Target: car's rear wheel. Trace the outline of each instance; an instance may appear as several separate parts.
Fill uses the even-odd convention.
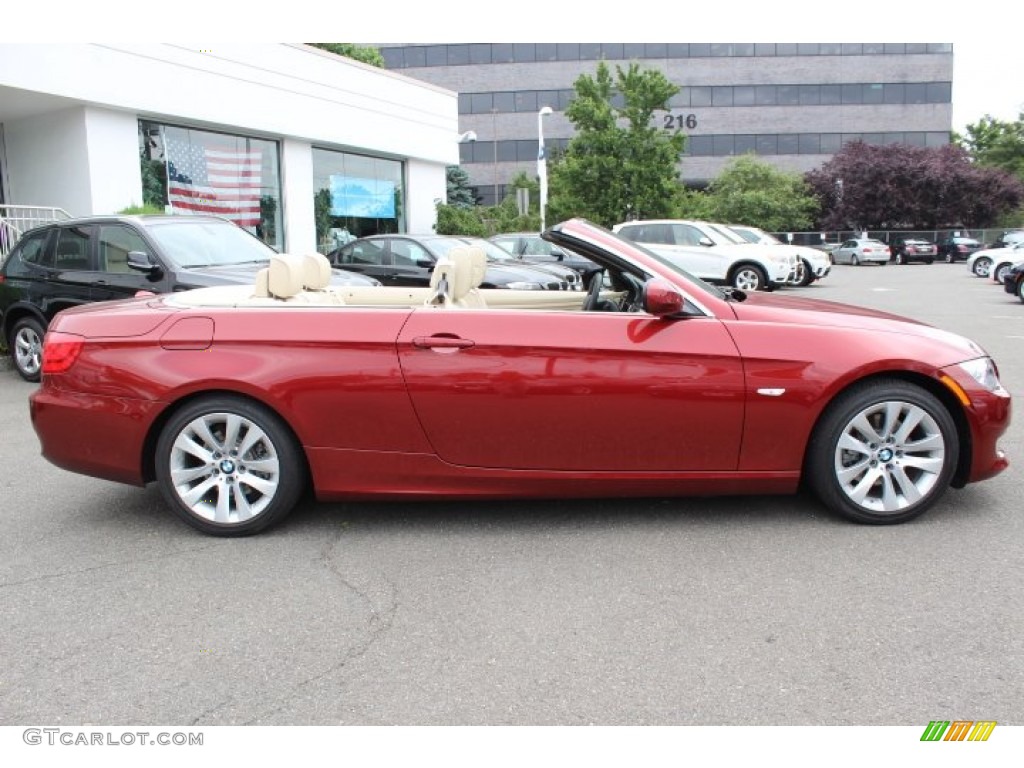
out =
[[[859,258],[855,254],[851,256],[851,265],[854,266],[859,266],[860,264]]]
[[[241,536],[257,533],[278,522],[290,513],[302,492],[305,482],[304,464],[294,437],[281,420],[266,408],[241,398],[219,396],[205,398],[187,405],[172,417],[161,432],[156,448],[156,474],[162,493],[176,514],[198,530],[218,536]]]
[[[934,396],[920,387],[898,380],[877,380],[848,390],[829,407],[816,428],[809,446],[806,473],[807,482],[826,505],[837,513],[857,522],[875,524],[901,523],[922,514],[938,500],[947,488],[958,460],[959,448],[956,427],[946,407]]]
[[[992,274],[995,282],[1002,284],[1007,273],[1009,272],[1013,265],[1009,263],[1002,263],[996,267]]]
[[[975,276],[983,278],[989,276],[992,265],[992,259],[985,257],[980,257],[973,262],[972,269]]]
[[[755,265],[746,264],[738,267],[733,271],[730,282],[733,287],[744,291],[750,291],[765,290],[767,285],[767,277],[763,269]]]
[[[1024,279],[1020,279],[1017,284],[1017,291],[1019,299],[1024,303]]]
[[[897,253],[895,257],[895,263],[898,265],[903,265],[907,262],[905,256],[901,253]]]
[[[955,261],[955,257],[951,251],[947,251],[945,254],[945,262],[948,263],[952,263]]]
[[[45,331],[41,323],[33,317],[25,317],[18,320],[13,326],[9,341],[9,346],[15,368],[20,376],[27,381],[38,382],[41,376],[42,356],[42,348]]]

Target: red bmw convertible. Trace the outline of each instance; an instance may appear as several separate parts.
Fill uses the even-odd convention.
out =
[[[67,470],[136,485],[157,481],[170,508],[198,530],[225,537],[256,533],[284,519],[309,485],[319,499],[534,498],[792,493],[804,483],[834,512],[862,523],[899,523],[924,513],[947,489],[992,477],[1008,465],[996,442],[1010,423],[1010,397],[999,381],[996,365],[976,343],[917,322],[851,306],[708,286],[650,252],[578,218],[552,227],[545,238],[602,266],[585,292],[482,289],[483,253],[469,246],[436,265],[429,288],[330,287],[330,267],[321,255],[275,257],[253,286],[224,286],[87,306],[59,313],[44,340],[42,385],[31,397],[31,416],[46,459]]]

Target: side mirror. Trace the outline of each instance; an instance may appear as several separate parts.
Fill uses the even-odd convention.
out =
[[[657,278],[652,278],[645,283],[642,290],[642,304],[645,311],[657,317],[665,317],[675,315],[683,311],[684,305],[684,299],[675,286],[663,279]]]
[[[706,236],[702,236],[698,241],[701,246],[712,247],[716,244],[710,238]]]
[[[162,271],[161,267],[154,261],[150,255],[142,251],[130,251],[126,258],[128,267],[133,270],[144,273],[151,278],[158,277]]]
[[[415,262],[416,266],[427,269],[433,269],[435,262],[431,260],[427,259],[417,259]]]

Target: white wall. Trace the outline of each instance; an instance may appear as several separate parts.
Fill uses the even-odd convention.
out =
[[[11,204],[59,206],[74,216],[92,214],[92,206],[87,147],[85,108],[72,108],[48,114],[5,123],[6,171]]]
[[[287,250],[315,249],[311,146],[378,156],[406,161],[407,229],[413,232],[431,232],[436,219],[434,200],[446,198],[445,166],[458,163],[457,95],[451,91],[299,44],[261,43],[210,48],[173,44],[97,44],[22,45],[0,44],[0,118],[5,130],[9,203],[61,206],[74,215],[109,213],[143,202],[138,157],[137,122],[138,118],[281,141],[282,152],[283,216]]]
[[[283,222],[285,234],[284,250],[288,252],[299,253],[311,253],[317,250],[313,200],[314,196],[312,152],[310,143],[293,139],[286,139],[282,144],[282,152]]]
[[[93,108],[85,108],[85,122],[88,145],[87,162],[91,207],[88,213],[103,214],[115,213],[130,206],[139,206],[143,205],[139,151],[138,120],[134,114]]]
[[[447,196],[447,181],[445,167],[432,163],[410,160],[407,164],[407,188],[408,192],[407,217],[408,233],[423,234],[433,232],[436,221],[436,212],[435,201],[446,202]]]

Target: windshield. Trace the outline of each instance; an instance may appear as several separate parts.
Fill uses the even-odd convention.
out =
[[[748,241],[738,235],[737,233],[726,227],[721,227],[714,224],[708,224],[707,227],[724,238],[727,244],[748,244]]]
[[[198,219],[194,221],[173,220],[147,222],[147,231],[160,248],[163,254],[176,268],[183,269],[212,266],[223,266],[267,262],[276,252],[257,238],[231,222],[206,219]]]
[[[495,262],[510,262],[521,263],[521,261],[499,246],[492,242],[486,240],[473,238],[462,238],[464,243],[482,248],[486,255],[488,261]]]

